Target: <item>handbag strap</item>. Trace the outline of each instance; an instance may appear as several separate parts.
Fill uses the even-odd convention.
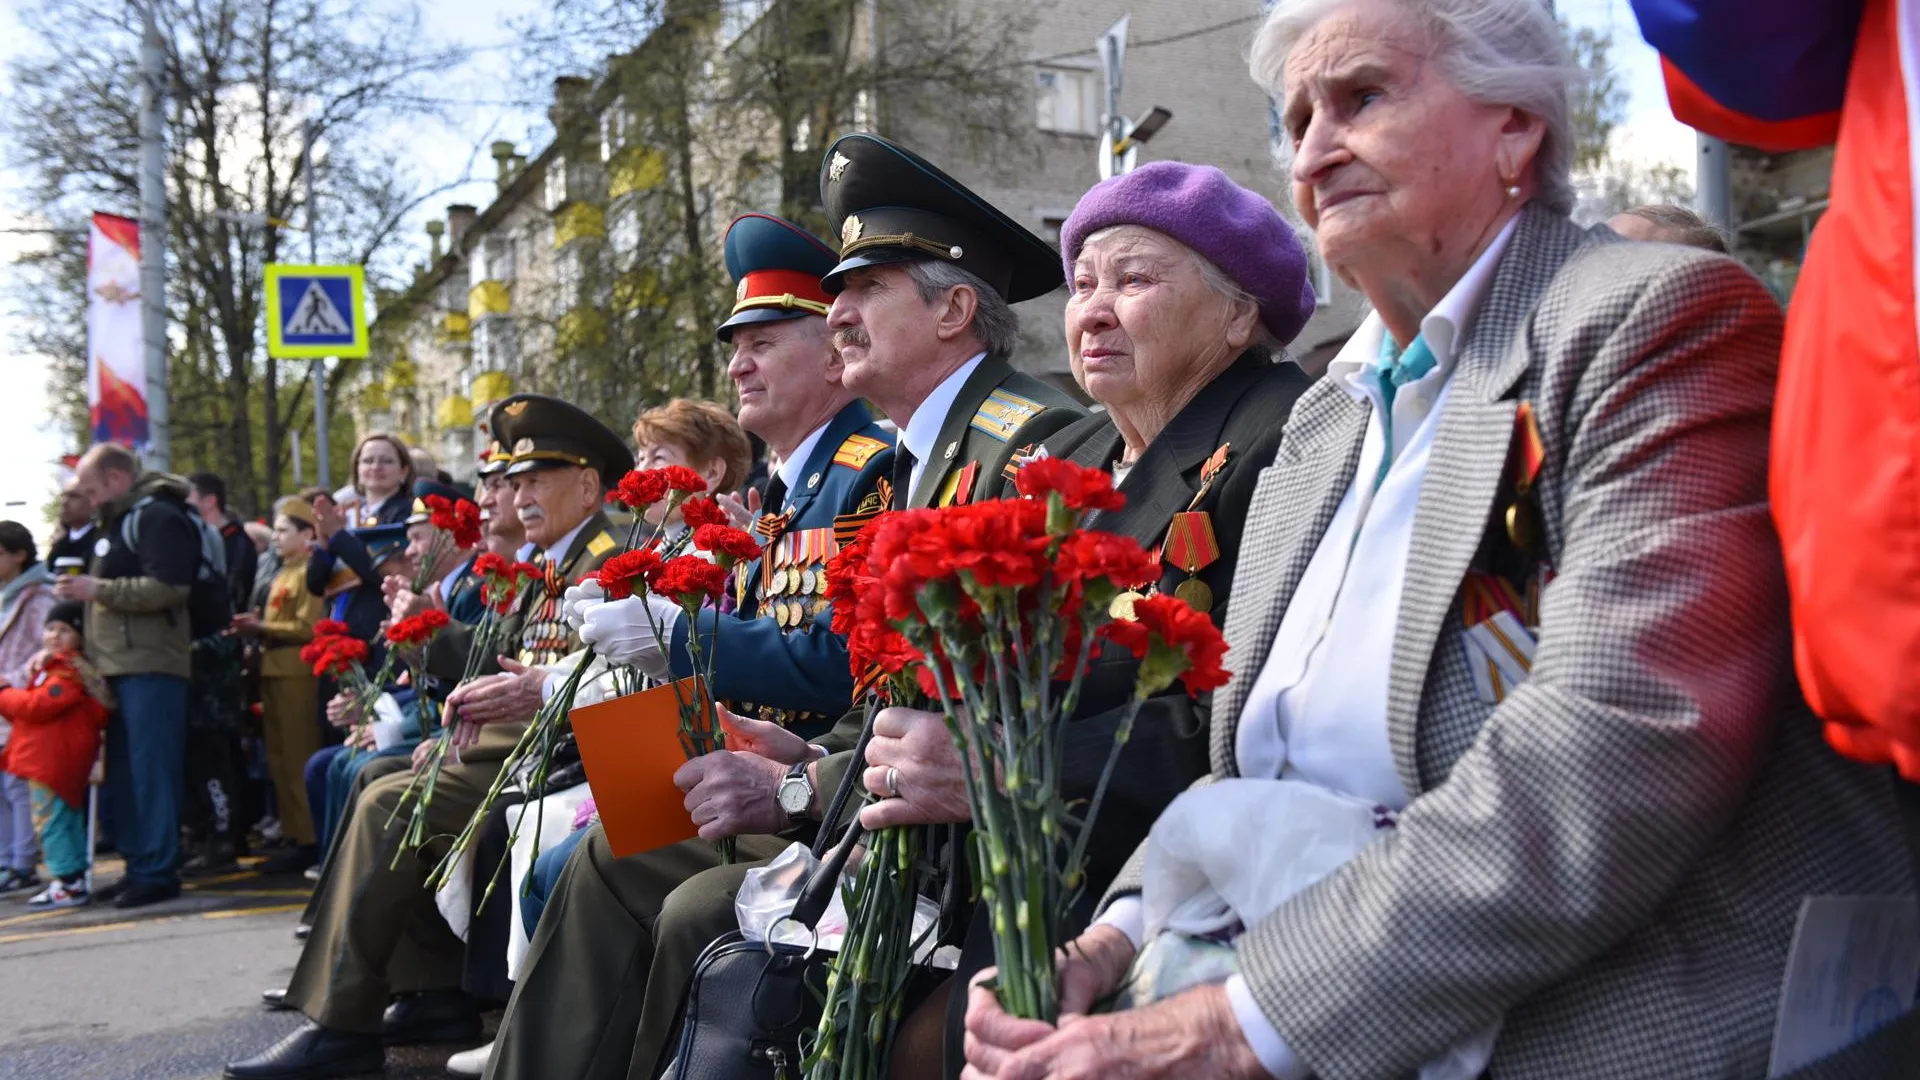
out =
[[[816,859],[824,856],[831,836],[857,781],[858,776],[865,765],[865,752],[873,733],[874,720],[878,710],[877,698],[869,697],[861,733],[852,752],[852,760],[830,800],[825,806],[821,822],[811,849]]]
[[[812,931],[828,907],[853,848],[864,835],[864,830],[856,816],[831,854],[805,886],[789,918]]]

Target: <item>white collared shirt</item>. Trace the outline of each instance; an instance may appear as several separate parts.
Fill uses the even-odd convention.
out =
[[[1393,759],[1387,728],[1387,696],[1401,595],[1423,475],[1462,346],[1490,288],[1495,270],[1517,227],[1516,214],[1421,323],[1421,333],[1437,361],[1427,375],[1398,389],[1393,405],[1394,447],[1387,447],[1377,372],[1384,323],[1371,312],[1328,367],[1326,378],[1373,407],[1354,478],[1288,604],[1276,639],[1241,711],[1235,737],[1235,763],[1240,776],[1299,779],[1400,810],[1411,800]],[[1287,1045],[1258,1006],[1243,976],[1235,975],[1224,986],[1237,1020],[1264,1067],[1280,1080],[1304,1080],[1311,1070]],[[1139,942],[1145,930],[1137,897],[1116,902],[1102,918]],[[1383,459],[1392,463],[1376,487]]]
[[[968,360],[946,378],[920,403],[899,435],[900,442],[914,457],[909,490],[916,490],[936,448],[936,444],[948,415],[961,389],[988,354],[983,351]]]
[[[787,493],[782,507],[765,507],[769,512],[778,512],[784,508],[785,503],[791,503],[794,491],[799,490],[801,481],[799,474],[811,456],[830,425],[832,420],[814,430],[795,447],[791,454],[781,460],[775,472],[783,482]]]

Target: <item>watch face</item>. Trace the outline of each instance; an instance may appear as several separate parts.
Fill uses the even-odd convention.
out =
[[[788,777],[782,781],[778,791],[777,800],[782,811],[793,817],[806,812],[811,802],[811,788],[804,777]]]

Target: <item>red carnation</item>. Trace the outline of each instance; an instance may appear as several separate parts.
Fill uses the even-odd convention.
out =
[[[447,612],[436,608],[429,608],[416,616],[430,632],[435,632],[450,625],[451,619]]]
[[[475,576],[490,577],[508,576],[512,574],[512,563],[500,555],[490,552],[485,552],[476,557],[470,570]]]
[[[1120,509],[1125,503],[1125,498],[1114,488],[1111,475],[1104,471],[1085,467],[1064,458],[1048,457],[1029,461],[1015,472],[1015,485],[1021,495],[1044,500],[1050,494],[1058,494],[1066,506],[1075,511]]]
[[[694,494],[707,490],[707,484],[701,476],[690,468],[680,465],[667,465],[658,470],[663,475],[665,483],[669,490],[686,494]]]
[[[667,480],[662,470],[631,470],[623,476],[616,487],[608,493],[607,501],[623,504],[632,510],[639,511],[656,503],[666,496]]]
[[[1056,556],[1055,569],[1061,579],[1081,588],[1092,582],[1105,581],[1121,588],[1138,588],[1155,578],[1158,568],[1153,556],[1131,537],[1096,531],[1079,531],[1063,539]]]
[[[514,575],[519,578],[530,581],[540,580],[544,578],[544,571],[542,567],[529,561],[519,561],[512,564],[511,568]]]
[[[704,598],[717,598],[724,590],[727,573],[717,565],[697,556],[687,555],[668,560],[650,579],[652,592],[680,603],[684,607],[697,606]]]
[[[736,562],[754,559],[760,556],[761,547],[750,533],[724,524],[704,524],[695,529],[692,541],[696,549],[714,554],[723,570],[729,568]]]
[[[650,546],[617,555],[606,561],[592,577],[599,582],[608,600],[626,599],[633,594],[635,583],[655,573],[663,563],[658,552]]]
[[[335,636],[327,639],[326,647],[317,651],[313,669],[317,677],[342,675],[365,661],[368,655],[368,643],[352,638]],[[303,650],[303,660],[307,653]]]
[[[1231,674],[1220,667],[1226,651],[1225,640],[1211,619],[1175,596],[1157,593],[1134,602],[1134,621],[1115,621],[1104,629],[1108,637],[1131,652],[1141,662],[1136,685],[1136,696],[1145,697],[1160,692],[1179,677],[1191,697],[1224,685]]]
[[[695,530],[708,525],[729,525],[729,517],[714,499],[703,497],[687,499],[680,507],[682,518],[687,527]]]
[[[344,636],[350,635],[349,627],[342,621],[331,619],[324,619],[317,621],[314,627],[315,637]]]

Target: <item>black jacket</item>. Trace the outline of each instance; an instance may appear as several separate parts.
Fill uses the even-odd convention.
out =
[[[1248,352],[1204,388],[1157,435],[1117,488],[1128,500],[1119,511],[1089,513],[1084,527],[1131,536],[1150,550],[1162,544],[1173,515],[1190,509],[1208,513],[1222,554],[1196,575],[1212,592],[1211,618],[1223,626],[1248,509],[1260,472],[1274,462],[1289,410],[1313,380],[1291,362],[1274,362],[1258,352]],[[1086,882],[1071,911],[1069,933],[1088,924],[1098,901],[1165,807],[1210,769],[1207,701],[1193,702],[1177,684],[1144,704],[1119,758],[1087,848]],[[1063,758],[1062,794],[1071,803],[1089,800],[1111,752],[1114,735],[1131,698],[1137,666],[1130,653],[1105,643],[1084,680],[1080,708],[1069,724]],[[1110,415],[1102,412],[1071,425],[1043,443],[1047,454],[1111,472],[1125,447]],[[976,906],[954,982],[957,987],[994,960],[984,907]],[[950,999],[944,1050],[948,1077],[960,1074],[966,994],[956,992]],[[1170,593],[1190,576],[1163,561],[1158,590]],[[1202,494],[1202,474],[1209,459],[1226,446],[1225,463]]]

